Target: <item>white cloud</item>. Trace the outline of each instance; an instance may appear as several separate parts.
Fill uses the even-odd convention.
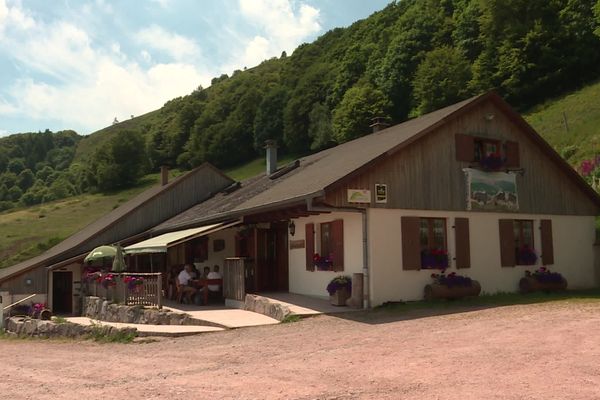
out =
[[[171,0],[151,0],[152,3],[156,4],[162,8],[164,9],[168,9],[169,8],[171,4]]]
[[[153,48],[166,50],[166,42],[170,44],[172,56],[177,60],[143,67],[123,54],[119,43],[113,42],[104,46],[97,45],[86,31],[70,22],[60,21],[49,24],[34,21],[26,35],[13,33],[6,35],[6,40],[0,41],[0,51],[8,55],[29,72],[27,76],[16,80],[8,87],[0,88],[0,115],[16,118],[59,121],[64,128],[73,128],[84,134],[109,125],[115,116],[121,121],[132,115],[139,115],[160,107],[168,100],[189,93],[200,84],[208,86],[212,74],[204,72],[190,62],[176,61],[182,59],[199,57],[199,48],[192,42],[182,36],[171,34],[156,26],[145,32],[147,39],[153,38],[157,39]],[[151,55],[147,51],[141,53],[146,62],[150,62]],[[0,0],[0,8],[5,5],[4,0]],[[14,15],[26,15],[18,12]]]
[[[2,129],[0,129],[0,137],[5,136],[6,136],[10,133],[6,130]]]
[[[295,9],[291,6],[297,3],[286,0],[239,0],[241,15],[250,23],[256,26],[262,31],[262,35],[256,35],[250,38],[242,39],[242,49],[234,53],[234,57],[226,66],[226,70],[238,69],[242,66],[251,67],[270,57],[279,56],[283,50],[289,53],[310,36],[320,31],[321,27],[319,20],[319,10],[303,3]]]
[[[194,61],[199,59],[201,52],[199,47],[194,40],[178,34],[168,31],[157,25],[153,25],[139,31],[136,35],[136,40],[140,43],[158,51],[165,53],[177,61]]]

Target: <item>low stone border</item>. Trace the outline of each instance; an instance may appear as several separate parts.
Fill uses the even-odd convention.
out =
[[[175,313],[168,310],[161,310],[153,308],[148,308],[138,305],[129,306],[112,303],[102,298],[91,296],[87,296],[83,298],[83,309],[82,316],[101,321],[140,324],[163,325],[185,325],[212,326],[221,327],[221,325],[193,318],[189,314],[179,313]]]
[[[47,338],[58,337],[66,337],[75,338],[89,335],[93,333],[108,336],[114,335],[119,333],[126,334],[132,334],[137,336],[137,329],[133,328],[119,328],[107,325],[93,326],[84,326],[67,322],[57,323],[47,320],[42,320],[19,316],[9,318],[7,322],[7,331],[20,336],[34,336]]]
[[[280,303],[272,302],[268,299],[259,295],[247,294],[245,298],[244,309],[265,315],[278,320],[282,321],[289,315],[293,314],[289,308],[289,307]]]

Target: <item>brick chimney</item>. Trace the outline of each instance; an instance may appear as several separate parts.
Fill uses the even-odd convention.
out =
[[[162,165],[160,169],[161,182],[161,186],[165,186],[169,181],[169,168],[170,167]]]
[[[266,172],[267,176],[273,174],[277,169],[277,142],[274,140],[265,140],[266,158]]]
[[[372,132],[375,133],[388,127],[390,125],[386,122],[384,117],[374,117],[372,120],[372,124],[369,126],[372,128]]]

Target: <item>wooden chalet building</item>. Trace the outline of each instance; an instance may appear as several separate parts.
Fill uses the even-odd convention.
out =
[[[225,259],[243,258],[246,292],[282,291],[325,298],[328,281],[340,274],[365,273],[365,306],[375,306],[390,301],[422,299],[424,286],[431,281],[430,254],[448,254],[448,271],[457,271],[479,281],[485,293],[516,291],[523,272],[544,265],[564,275],[573,289],[596,286],[594,247],[595,219],[600,210],[600,197],[516,112],[493,91],[297,160],[279,169],[273,165],[275,148],[268,148],[268,172],[242,182],[234,182],[207,165],[192,173],[194,184],[182,184],[179,189],[152,196],[151,204],[139,200],[101,223],[95,223],[40,257],[0,271],[0,288],[19,293],[42,292],[53,293],[52,276],[61,270],[73,272],[72,282],[77,282],[82,256],[96,245],[125,240],[133,269],[144,271],[143,257],[160,252],[160,269],[166,273],[171,266],[194,262],[201,266],[223,265]],[[534,266],[524,258],[523,253],[536,254]],[[152,218],[145,217],[157,208],[164,211]],[[24,286],[28,276],[33,279],[32,287]],[[135,208],[145,218],[132,217]]]
[[[421,299],[432,272],[425,264],[431,252],[448,253],[448,269],[478,280],[484,292],[515,291],[524,271],[544,265],[564,275],[573,289],[596,285],[594,250],[595,217],[600,212],[600,197],[499,95],[492,92],[469,99],[423,116],[300,159],[289,165],[231,186],[226,190],[151,229],[153,244],[162,246],[169,264],[179,264],[189,261],[194,247],[185,237],[203,241],[202,257],[195,260],[204,265],[222,264],[228,257],[245,257],[245,287],[250,292],[287,291],[304,295],[325,297],[327,283],[338,274],[365,273],[365,305],[375,306],[390,301]],[[533,266],[523,259],[523,250],[537,255]],[[146,246],[142,242],[129,250],[138,251]],[[315,262],[315,254],[320,254],[321,262]]]
[[[125,245],[148,237],[148,229],[185,210],[192,206],[209,198],[227,186],[231,185],[233,181],[208,163],[203,165],[169,182],[167,168],[161,169],[161,184],[147,190],[112,211],[50,249],[39,256],[0,270],[0,291],[9,297],[4,300],[5,305],[31,294],[37,294],[35,301],[46,302],[55,312],[66,313],[78,313],[80,289],[80,282],[83,260],[88,253],[97,246],[116,243]]]

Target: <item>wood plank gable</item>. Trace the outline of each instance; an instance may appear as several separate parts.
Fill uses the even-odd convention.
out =
[[[472,166],[473,162],[457,160],[457,144],[465,142],[463,135],[500,140],[510,155],[510,166],[519,165],[524,171],[516,176],[520,208],[518,213],[564,215],[600,215],[600,199],[586,183],[545,142],[541,143],[540,138],[506,103],[491,96],[468,110],[453,117],[419,139],[399,149],[395,149],[379,157],[377,162],[326,189],[325,202],[332,206],[345,207],[363,207],[466,211],[466,181],[463,169]],[[366,189],[371,191],[372,199],[370,204],[354,204],[347,201],[347,189]],[[388,203],[375,203],[375,184],[387,184]],[[469,159],[463,147],[462,160]]]

